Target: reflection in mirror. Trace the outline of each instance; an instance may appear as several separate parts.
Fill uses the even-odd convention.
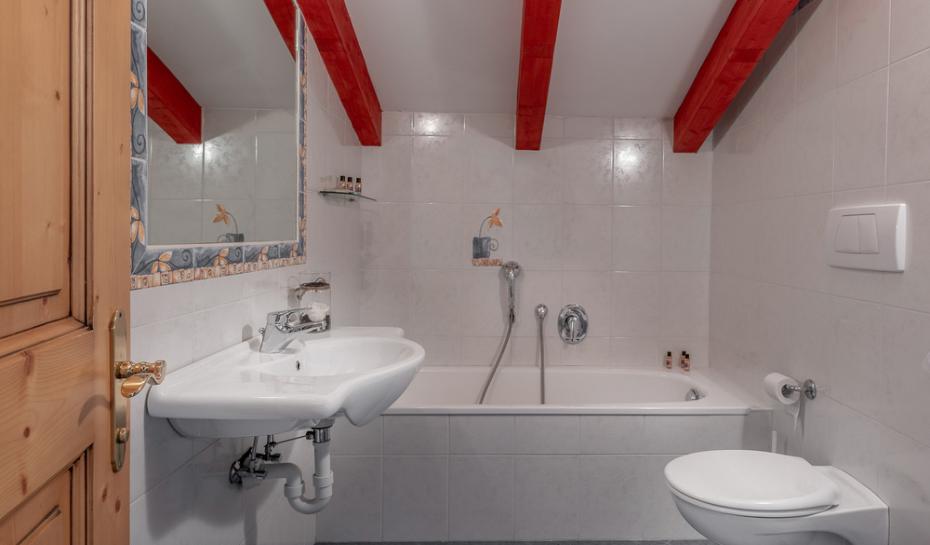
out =
[[[150,245],[285,241],[297,239],[298,190],[297,107],[297,69],[292,51],[297,38],[293,32],[280,31],[265,2],[258,0],[148,0],[149,153],[148,233]],[[287,8],[297,9],[288,1]]]

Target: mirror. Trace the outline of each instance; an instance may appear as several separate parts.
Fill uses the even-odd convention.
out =
[[[298,93],[296,6],[291,2],[266,2],[256,0],[148,0],[148,178],[146,231],[148,246],[285,241],[297,241],[300,191]],[[289,19],[290,29],[280,23]],[[282,17],[282,9],[292,11]]]

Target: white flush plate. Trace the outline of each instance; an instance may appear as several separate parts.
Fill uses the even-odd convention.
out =
[[[905,270],[906,252],[907,212],[906,203],[889,204],[835,208],[830,210],[824,240],[824,247],[828,264],[835,267],[880,271],[901,272]]]

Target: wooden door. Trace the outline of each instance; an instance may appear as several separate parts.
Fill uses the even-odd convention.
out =
[[[122,0],[0,0],[0,449],[4,462],[0,477],[0,544],[80,544],[105,545],[129,543],[128,469],[115,472],[111,467],[109,321],[117,309],[128,311],[128,217],[130,160],[128,104],[129,80],[129,2]]]

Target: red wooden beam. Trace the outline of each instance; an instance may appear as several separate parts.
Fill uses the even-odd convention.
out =
[[[147,65],[149,117],[179,144],[198,144],[202,142],[202,109],[200,105],[157,55],[149,48],[147,54]]]
[[[524,0],[517,96],[516,150],[540,150],[555,45],[561,6],[561,0]]]
[[[298,4],[348,116],[362,145],[377,146],[381,144],[381,107],[367,68],[361,49],[344,0],[297,0]]]
[[[737,0],[674,118],[674,143],[673,148],[675,152],[694,152],[698,150],[735,97],[796,6],[799,0]]]
[[[293,58],[296,59],[296,9],[292,0],[263,0],[278,30],[287,46]]]

